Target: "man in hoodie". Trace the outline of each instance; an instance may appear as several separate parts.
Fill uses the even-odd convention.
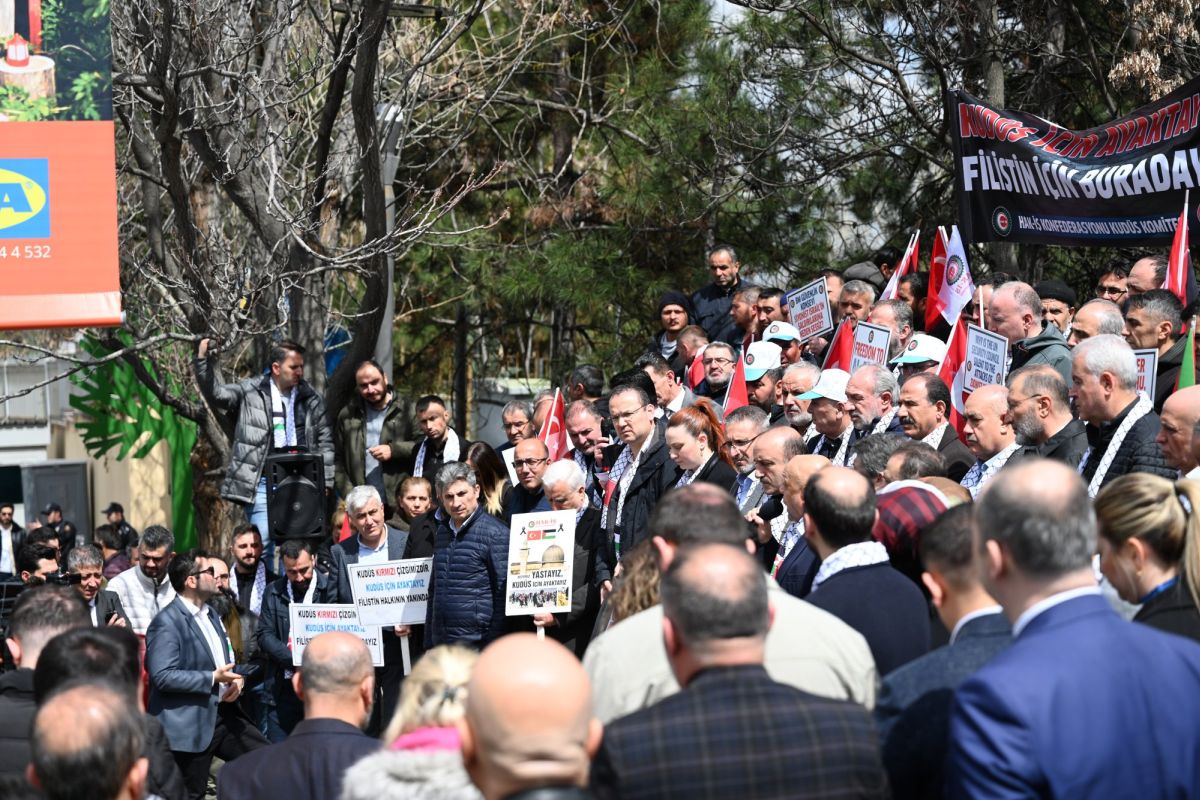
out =
[[[1029,364],[1047,364],[1057,370],[1069,385],[1071,380],[1071,353],[1061,334],[1054,325],[1043,325],[1042,299],[1028,283],[1013,281],[997,287],[987,308],[989,330],[1006,337],[1010,347],[1010,369],[1016,369]]]

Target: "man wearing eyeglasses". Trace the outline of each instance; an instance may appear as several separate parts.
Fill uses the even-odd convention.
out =
[[[518,485],[514,487],[509,497],[504,510],[505,523],[510,523],[514,514],[549,511],[550,507],[544,491],[543,476],[549,464],[549,454],[546,445],[538,438],[527,438],[516,443],[513,465],[518,479]]]
[[[1127,293],[1127,285],[1129,270],[1124,264],[1115,263],[1108,266],[1097,278],[1095,286],[1095,298],[1105,299],[1117,303],[1123,302]]]
[[[1063,462],[1073,468],[1077,467],[1088,445],[1085,423],[1073,418],[1069,404],[1068,387],[1056,370],[1046,365],[1035,365],[1021,368],[1010,373],[1006,381],[1008,389],[1007,404],[1017,443],[1023,447],[1022,456],[1037,456]]]
[[[189,798],[204,798],[213,756],[228,761],[267,744],[265,738],[235,704],[245,685],[224,628],[219,616],[206,602],[219,591],[211,556],[198,549],[175,555],[166,572],[177,597],[151,623],[146,636],[146,668],[150,682],[148,712],[159,719],[168,737],[172,754],[182,773]]]
[[[735,486],[731,487],[740,512],[745,515],[757,508],[764,499],[763,488],[755,473],[755,467],[752,455],[752,448],[756,439],[770,428],[769,416],[760,407],[747,405],[733,410],[725,420],[726,441],[724,445],[738,474]]]
[[[724,400],[736,360],[733,348],[729,345],[722,342],[713,342],[706,347],[701,355],[702,363],[705,373],[705,378],[696,388],[696,395],[709,397],[720,408]]]

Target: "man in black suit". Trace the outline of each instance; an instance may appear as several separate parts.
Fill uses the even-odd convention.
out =
[[[951,408],[951,395],[948,387],[938,376],[927,373],[919,373],[907,379],[901,389],[897,415],[905,434],[915,441],[923,441],[936,449],[946,461],[947,477],[956,482],[960,482],[977,459],[962,442],[948,420]]]
[[[265,797],[278,797],[290,800],[316,800],[340,797],[343,775],[350,766],[379,749],[379,742],[363,733],[374,695],[374,671],[367,647],[357,636],[340,632],[328,632],[313,638],[305,648],[300,669],[292,678],[295,693],[304,703],[304,718],[286,740],[247,755],[225,766],[218,776],[218,796],[226,800],[258,800]]]
[[[872,532],[878,517],[875,494],[870,482],[862,475],[852,469],[830,466],[818,472],[808,481],[803,492],[805,536],[822,560],[807,601],[838,617],[861,633],[867,641],[881,676],[927,652],[930,644],[929,615],[924,597],[914,583],[891,566],[886,548],[872,537]]]
[[[948,744],[949,716],[955,687],[1011,642],[1011,627],[998,604],[982,585],[983,568],[982,555],[973,540],[970,504],[953,507],[922,533],[919,548],[925,570],[921,578],[947,630],[952,631],[950,643],[892,672],[884,679],[874,712],[880,731],[884,761],[896,799],[941,797],[944,761]]]
[[[68,573],[80,575],[80,580],[76,587],[84,601],[88,604],[92,625],[97,626],[113,625],[125,627],[129,627],[129,621],[117,593],[99,588],[103,581],[103,556],[98,548],[93,545],[84,545],[72,549],[67,558]]]
[[[609,723],[592,768],[591,785],[600,798],[757,798],[887,797],[888,791],[868,713],[856,704],[813,696],[772,680],[763,666],[766,637],[773,616],[763,571],[741,547],[708,543],[680,549],[662,578],[663,642],[675,676],[684,689],[652,706]]]

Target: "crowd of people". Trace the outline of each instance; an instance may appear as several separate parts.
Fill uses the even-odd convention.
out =
[[[442,397],[401,398],[374,361],[356,367],[357,396],[330,421],[322,399],[304,380],[304,350],[278,341],[266,375],[221,384],[206,340],[197,349],[196,374],[213,408],[227,414],[235,437],[221,494],[246,509],[226,552],[179,551],[166,527],[132,530],[115,503],[91,542],[80,542],[58,516],[27,532],[0,506],[0,569],[23,584],[6,623],[10,671],[0,676],[0,796],[19,798],[201,798],[214,787],[219,798],[408,798],[1177,797],[1200,793],[1200,520],[1200,386],[1178,386],[1190,309],[1162,286],[1167,262],[1158,254],[1103,269],[1087,302],[1059,280],[1030,285],[998,274],[981,281],[963,314],[1008,341],[1006,381],[956,398],[939,373],[949,327],[925,328],[923,276],[906,275],[894,299],[877,299],[898,258],[892,251],[825,278],[832,318],[890,329],[888,360],[851,371],[824,367],[825,338],[803,338],[789,321],[786,292],[745,282],[732,247],[708,254],[712,282],[693,293],[665,292],[660,307],[661,331],[629,368],[606,377],[596,366],[578,366],[560,388],[570,451],[554,461],[542,427],[556,407],[554,391],[503,407],[504,443],[470,441],[453,429]],[[382,630],[380,667],[360,637],[335,631],[310,639],[295,664],[291,605],[354,603],[349,565],[432,559],[426,620]],[[505,616],[513,515],[542,511],[575,513],[570,610]],[[350,535],[282,539],[268,511],[267,457],[289,448],[316,452]],[[1134,348],[1158,351],[1154,394],[1139,393]],[[729,387],[744,380],[744,403]]]

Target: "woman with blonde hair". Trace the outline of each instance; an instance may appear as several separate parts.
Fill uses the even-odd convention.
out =
[[[1133,621],[1200,641],[1200,520],[1196,513],[1200,500],[1200,482],[1188,480],[1172,481],[1147,473],[1134,473],[1117,478],[1105,486],[1096,497],[1095,506],[1099,528],[1098,547],[1102,572],[1124,600],[1142,605]]]
[[[506,506],[512,489],[506,468],[500,457],[492,447],[482,442],[475,442],[467,450],[464,460],[474,471],[480,491],[480,503],[486,512],[494,517],[503,518],[503,511]]]
[[[464,716],[468,682],[478,654],[465,647],[449,645],[432,648],[424,654],[404,681],[397,710],[383,736],[384,750],[357,763],[346,773],[341,800],[481,800],[481,795],[473,785],[463,766],[457,723]]]

